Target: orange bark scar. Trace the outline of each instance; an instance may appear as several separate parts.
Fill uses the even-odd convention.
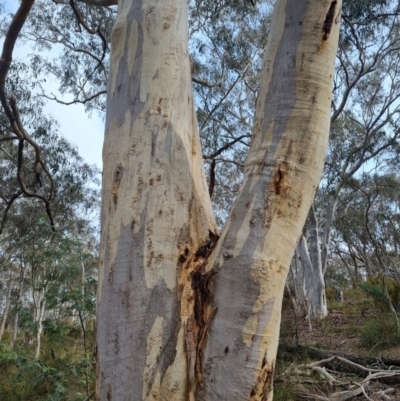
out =
[[[274,367],[275,362],[273,361],[270,366],[267,364],[264,356],[260,373],[258,376],[256,385],[251,392],[249,401],[255,401],[257,400],[264,401],[268,400],[268,394],[272,391],[273,387]]]

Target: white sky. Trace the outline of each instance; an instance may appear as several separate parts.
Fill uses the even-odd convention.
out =
[[[74,144],[78,147],[80,155],[90,164],[95,164],[102,169],[102,161],[101,157],[104,132],[104,123],[97,113],[93,112],[91,118],[85,113],[84,106],[80,104],[67,106],[50,100],[45,108],[45,113],[54,117],[58,122],[60,127],[59,132],[62,135],[70,142]],[[18,39],[17,44],[14,50],[14,58],[22,59],[28,55],[31,51],[31,46],[28,42],[24,45],[18,45]],[[69,101],[73,98],[66,96],[63,97],[57,90],[58,86],[56,82],[52,82],[47,78],[47,88],[59,98],[65,101]],[[15,12],[19,4],[18,0],[0,0],[5,2],[6,12]],[[2,49],[4,38],[0,38],[0,49]]]

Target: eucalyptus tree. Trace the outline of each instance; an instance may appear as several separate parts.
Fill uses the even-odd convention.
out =
[[[305,232],[309,244],[304,240],[299,242],[297,253],[302,262],[301,267],[313,276],[303,287],[311,316],[321,318],[327,315],[324,276],[328,262],[332,231],[343,188],[362,172],[369,164],[378,161],[383,165],[391,162],[399,150],[400,124],[399,114],[400,78],[398,67],[400,59],[399,2],[374,1],[366,3],[345,2],[342,11],[344,23],[342,29],[339,45],[332,103],[331,133],[324,173]]]
[[[97,395],[100,400],[143,399],[272,400],[272,382],[278,340],[282,295],[289,264],[321,175],[328,138],[332,78],[339,31],[341,1],[277,1],[265,50],[251,143],[238,196],[220,235],[213,213],[203,164],[192,89],[191,64],[188,53],[186,0],[125,2],[118,4],[118,13],[112,32],[104,152],[102,227],[97,318],[98,370]],[[0,70],[7,73],[13,43],[34,0],[24,0],[7,33]],[[28,138],[15,120],[16,109],[4,95],[3,104],[12,127],[21,142]],[[73,11],[81,26],[86,23],[72,0]],[[112,2],[89,0],[97,4],[108,5]]]
[[[358,180],[354,180],[351,187],[345,188],[348,200],[346,210],[339,214],[333,237],[334,250],[333,255],[336,261],[339,257],[348,269],[351,279],[357,283],[364,277],[372,277],[382,272],[390,276],[397,278],[400,246],[399,227],[399,176],[392,172],[387,172],[382,174],[364,175]]]
[[[36,346],[35,357],[39,358],[41,333],[43,329],[43,322],[47,316],[49,308],[49,295],[61,287],[72,270],[71,260],[76,256],[78,247],[84,242],[86,247],[95,242],[94,237],[96,226],[91,220],[97,220],[99,202],[97,169],[84,163],[74,146],[58,135],[56,123],[43,115],[40,105],[29,97],[29,88],[22,78],[12,80],[14,88],[18,87],[17,96],[22,123],[31,129],[30,138],[40,150],[40,157],[46,164],[46,169],[51,175],[51,182],[42,176],[40,170],[36,172],[32,167],[35,163],[36,154],[23,147],[14,144],[11,135],[12,129],[6,120],[4,114],[0,113],[1,124],[0,141],[0,160],[4,173],[0,179],[0,264],[6,266],[12,274],[9,287],[10,296],[3,312],[3,322],[7,321],[9,310],[13,312],[14,318],[12,341],[16,343],[20,308],[26,308],[33,303],[34,323],[36,327]],[[53,223],[51,227],[39,196],[52,191],[52,196],[48,203]],[[21,189],[19,180],[23,178],[26,191]],[[1,277],[5,277],[10,273],[4,272]],[[78,263],[80,271],[83,261]],[[16,78],[12,71],[11,78]],[[71,243],[78,244],[71,248]]]
[[[8,283],[3,290],[4,294],[3,308],[3,312],[0,325],[0,342],[1,342],[4,332],[10,307],[11,301],[11,294],[13,286],[13,269],[8,265],[5,266],[8,267],[8,280],[4,280],[4,284],[8,281]]]

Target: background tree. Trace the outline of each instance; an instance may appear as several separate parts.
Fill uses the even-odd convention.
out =
[[[46,394],[57,400],[69,390],[72,394],[83,390],[87,398],[93,390],[94,371],[92,366],[94,337],[93,321],[97,275],[97,241],[96,237],[99,199],[97,169],[84,163],[74,146],[58,135],[56,121],[43,115],[43,103],[33,98],[29,81],[22,73],[27,70],[25,64],[17,62],[10,72],[7,83],[8,88],[14,88],[15,99],[18,104],[20,124],[31,131],[28,139],[21,148],[21,140],[16,141],[11,126],[4,113],[0,113],[0,162],[4,173],[0,178],[0,250],[1,280],[7,279],[7,288],[1,312],[4,333],[0,356],[0,366],[2,377],[0,392],[5,399],[14,398],[38,400]],[[36,173],[34,167],[37,155],[35,146],[40,149],[40,157],[51,176],[51,181],[43,175],[40,166]],[[34,195],[47,195],[50,191],[52,195],[48,202],[54,227],[49,224],[49,216],[41,198]],[[81,374],[82,385],[76,383],[67,391],[65,380],[74,376]],[[63,347],[70,346],[76,351],[69,356],[64,355]],[[74,339],[68,334],[72,331],[78,331]],[[27,191],[22,190],[20,183],[21,177]],[[18,379],[19,386],[11,385]],[[31,146],[29,140],[36,145]]]
[[[213,217],[201,165],[196,121],[192,113],[189,59],[187,54],[185,2],[176,2],[173,7],[144,2],[140,5],[127,2],[120,10],[113,30],[111,68],[109,83],[104,154],[102,246],[99,280],[98,307],[99,399],[132,398],[133,392],[149,398],[151,394],[178,399],[191,398],[272,399],[272,373],[274,368],[282,293],[289,262],[319,179],[318,166],[322,167],[329,123],[331,79],[338,31],[336,3],[315,3],[302,7],[297,3],[277,3],[267,50],[251,147],[239,196],[219,239]],[[324,21],[327,17],[328,22],[311,35],[316,20]],[[286,56],[301,59],[304,50],[306,61],[289,63]],[[311,91],[303,91],[311,76],[318,76],[318,81],[311,81]],[[215,289],[212,301],[208,287],[213,277]],[[284,22],[300,18],[302,24]],[[320,107],[312,107],[312,96]],[[246,365],[246,357],[254,362]]]

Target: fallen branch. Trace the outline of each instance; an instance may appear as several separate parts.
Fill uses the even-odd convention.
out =
[[[296,376],[294,380],[303,384],[310,384],[310,379],[302,380],[298,376],[303,376],[310,377],[316,374],[319,375],[320,380],[324,380],[327,384],[337,386],[350,386],[347,390],[331,393],[330,396],[310,394],[302,392],[297,394],[302,398],[309,399],[317,399],[323,401],[345,401],[363,394],[368,401],[373,401],[366,392],[366,389],[372,380],[380,380],[387,378],[400,377],[400,370],[379,369],[367,367],[349,360],[340,356],[335,355],[328,358],[306,364],[302,364],[295,366],[292,364],[279,378],[280,381],[288,381],[293,382],[293,376]],[[335,375],[336,370],[327,371],[325,365],[340,367],[340,364],[349,366],[353,369],[357,370],[360,374],[367,372],[367,377],[358,382],[353,381],[349,382],[340,381]],[[380,391],[379,394],[386,400],[391,399],[386,395],[395,391],[391,388],[389,389]]]

